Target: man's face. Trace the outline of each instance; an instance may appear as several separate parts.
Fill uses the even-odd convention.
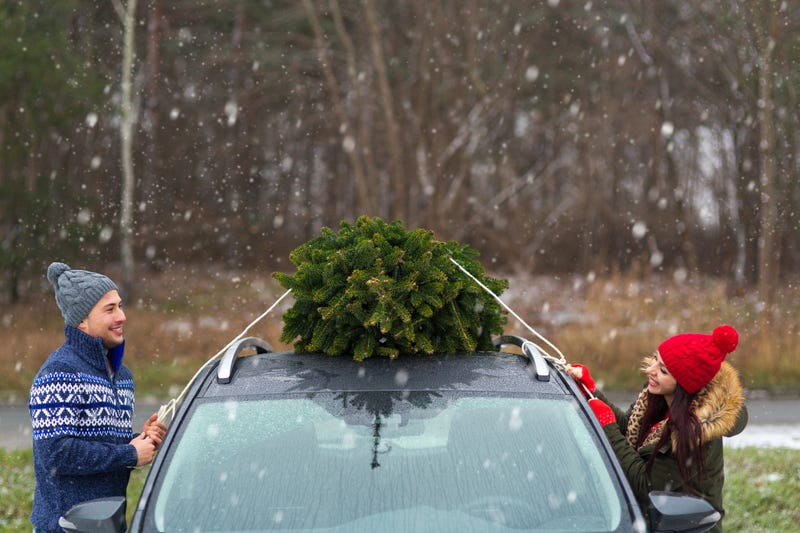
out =
[[[109,349],[119,345],[124,341],[123,332],[123,325],[126,320],[126,316],[122,309],[122,300],[116,290],[111,290],[102,297],[94,306],[87,317],[78,325],[78,329],[93,337],[101,338],[105,347]]]

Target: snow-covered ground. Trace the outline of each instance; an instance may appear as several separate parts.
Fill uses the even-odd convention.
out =
[[[749,415],[749,423],[742,433],[734,437],[724,439],[724,445],[731,447],[743,447],[747,446],[764,447],[784,447],[800,449],[800,399],[796,395],[777,398],[770,398],[766,395],[757,391],[750,391],[746,403]]]
[[[800,449],[800,425],[778,424],[749,424],[742,433],[733,437],[724,439],[723,442],[726,447],[737,448],[752,446],[765,448],[778,447]]]

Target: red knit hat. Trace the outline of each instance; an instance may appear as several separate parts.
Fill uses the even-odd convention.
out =
[[[728,325],[721,325],[714,329],[712,335],[693,333],[680,334],[669,338],[659,345],[658,351],[667,369],[687,393],[693,394],[697,392],[711,381],[719,370],[726,355],[734,351],[738,344],[738,332],[732,327]]]

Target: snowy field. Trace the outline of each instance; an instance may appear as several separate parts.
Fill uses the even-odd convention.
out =
[[[800,426],[796,425],[749,424],[741,434],[734,437],[723,439],[724,445],[731,448],[740,448],[750,446],[766,448],[778,447],[800,449]]]

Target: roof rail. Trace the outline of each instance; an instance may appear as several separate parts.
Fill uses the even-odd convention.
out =
[[[265,341],[257,337],[248,337],[239,340],[230,346],[225,352],[222,358],[217,371],[217,382],[221,384],[228,384],[231,380],[232,374],[235,363],[240,353],[244,350],[250,348],[255,348],[256,353],[269,353],[273,351],[270,345]]]
[[[503,335],[493,340],[493,343],[498,350],[503,346],[509,345],[513,345],[521,348],[524,354],[534,366],[535,374],[538,381],[550,381],[550,369],[546,360],[537,346],[533,343],[522,337],[514,335]]]

